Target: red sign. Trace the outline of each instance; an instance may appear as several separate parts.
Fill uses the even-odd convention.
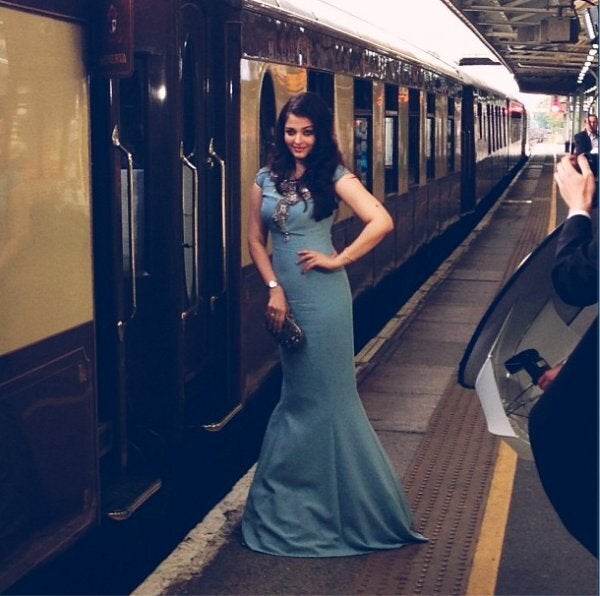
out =
[[[96,39],[98,44],[97,51],[97,67],[100,74],[113,77],[126,77],[131,76],[133,69],[133,0],[102,0],[100,10],[96,24],[98,28]]]

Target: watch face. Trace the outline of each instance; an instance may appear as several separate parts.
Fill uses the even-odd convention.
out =
[[[279,285],[277,281],[273,280],[269,281],[268,284],[267,284],[269,288],[274,288],[278,286]]]

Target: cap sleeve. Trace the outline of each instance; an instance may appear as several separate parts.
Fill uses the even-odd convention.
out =
[[[259,187],[263,188],[264,182],[270,170],[266,167],[262,167],[256,175],[255,180],[256,183]]]
[[[349,170],[344,166],[340,164],[340,166],[339,164],[334,172],[333,179],[334,184],[336,182],[343,176],[347,173],[349,173]]]

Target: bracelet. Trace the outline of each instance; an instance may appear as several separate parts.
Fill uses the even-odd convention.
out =
[[[340,255],[346,258],[350,263],[354,262],[354,259],[351,258],[348,252],[347,248],[345,248]]]

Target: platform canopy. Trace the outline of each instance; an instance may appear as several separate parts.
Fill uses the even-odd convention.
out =
[[[598,0],[440,0],[480,37],[514,75],[521,92],[566,95],[597,85],[598,59]],[[469,65],[477,62],[472,57],[464,55],[462,64]]]

